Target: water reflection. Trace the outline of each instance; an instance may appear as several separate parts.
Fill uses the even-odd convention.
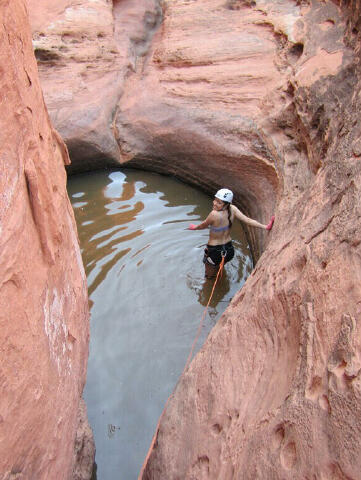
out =
[[[144,204],[138,201],[131,203],[125,203],[133,200],[136,193],[135,182],[124,182],[125,176],[119,172],[116,174],[96,176],[96,182],[89,182],[89,188],[82,192],[71,193],[76,188],[77,180],[69,182],[69,192],[73,198],[81,198],[81,202],[74,202],[73,207],[76,213],[77,222],[79,226],[79,237],[84,265],[89,285],[89,296],[103,282],[111,268],[121,260],[132,249],[128,246],[134,238],[143,234],[143,230],[135,227],[133,223],[139,214],[144,208]],[[92,273],[94,269],[98,270],[93,276]]]
[[[198,222],[206,217],[211,207],[211,198],[171,178],[139,171],[116,171],[74,176],[69,179],[68,190],[74,208],[92,305],[91,312],[91,336],[87,383],[84,394],[97,448],[95,477],[99,480],[136,479],[149,445],[160,414],[182,371],[213,284],[204,280],[203,251],[208,239],[208,231],[191,232],[186,229],[189,223]],[[235,223],[232,232],[236,253],[216,288],[199,341],[200,346],[236,291],[241,287],[252,267],[247,244],[240,225]]]
[[[225,273],[218,279],[217,287],[214,291],[212,298],[209,304],[210,308],[216,308],[219,302],[223,301],[228,303],[231,299],[225,300],[226,296],[230,289],[230,282],[227,274]],[[213,286],[214,280],[205,280],[201,288],[200,289],[194,288],[198,296],[198,300],[201,305],[207,306],[211,293]]]

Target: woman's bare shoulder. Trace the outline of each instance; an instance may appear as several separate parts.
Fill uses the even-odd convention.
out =
[[[219,213],[214,210],[213,210],[209,213],[208,218],[211,222],[212,221],[216,220],[218,218],[217,213]]]

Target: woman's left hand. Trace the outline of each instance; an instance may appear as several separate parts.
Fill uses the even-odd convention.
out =
[[[198,225],[192,224],[190,224],[188,228],[190,230],[195,230],[197,226]]]
[[[272,216],[270,221],[266,227],[266,230],[270,231],[272,228],[275,218],[274,214],[273,216]]]

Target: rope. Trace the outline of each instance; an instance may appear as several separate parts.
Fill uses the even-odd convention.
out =
[[[225,260],[225,256],[222,255],[222,259],[216,276],[208,302],[205,308],[199,324],[198,329],[189,354],[184,368],[179,378],[178,383],[182,377],[189,366],[195,347],[202,329],[204,320],[206,316],[208,309],[214,293],[216,285],[220,276],[221,276],[224,265]],[[152,441],[143,464],[139,475],[137,480],[142,480],[146,466],[150,457],[152,451],[156,442],[158,435],[161,421],[163,417],[169,402],[172,397],[173,397],[174,391],[173,391],[167,400],[158,421],[155,432],[153,436]]]
[[[224,266],[225,256],[222,255],[222,259],[218,270],[216,278],[214,282],[212,290],[207,304],[204,311],[201,319],[199,325],[196,336],[194,340],[184,368],[180,377],[181,378],[187,369],[191,360],[193,353],[195,347],[202,329],[204,320],[206,316],[208,309],[214,293],[217,282],[222,273],[223,268]]]

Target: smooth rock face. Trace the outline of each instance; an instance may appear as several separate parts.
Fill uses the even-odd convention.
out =
[[[0,271],[0,343],[1,355],[0,378],[0,476],[1,480],[20,479],[69,479],[73,470],[74,448],[79,403],[85,381],[89,334],[86,280],[82,264],[72,209],[66,193],[66,176],[64,164],[69,162],[67,150],[58,133],[52,128],[44,103],[31,42],[31,36],[25,3],[21,0],[0,3],[1,24],[0,37],[0,124],[1,171],[0,182]]]
[[[140,2],[129,0],[116,1],[102,0],[49,0],[42,2],[35,0],[27,0],[33,31],[33,42],[45,97],[50,116],[55,126],[66,142],[72,159],[71,172],[88,170],[119,165],[119,148],[114,135],[114,114],[119,98],[122,94],[125,78],[135,67],[136,56],[143,53],[149,40],[150,31],[156,26],[147,24],[154,22],[154,0],[144,0]]]
[[[42,84],[51,115],[72,150],[75,170],[127,161],[131,165],[174,174],[210,192],[223,185],[235,190],[236,203],[247,213],[265,223],[275,211],[276,220],[272,233],[249,232],[256,251],[264,251],[250,279],[232,302],[180,382],[162,418],[156,441],[140,475],[145,479],[330,479],[361,479],[360,342],[360,205],[360,34],[360,1],[342,2],[323,1],[209,0],[164,0],[162,15],[157,1],[83,1],[67,3],[59,16],[52,17],[58,6],[50,1],[40,8],[33,23],[35,47],[46,51],[38,56]],[[91,22],[90,8],[103,9],[104,36],[98,37],[99,25],[86,28]],[[82,27],[83,43],[73,42]],[[80,23],[73,11],[80,8],[83,16]],[[116,83],[103,81],[103,77],[118,78]],[[29,0],[30,11],[35,11],[35,0]],[[63,90],[68,92],[68,99],[60,98]],[[83,159],[92,151],[90,164]],[[55,93],[56,81],[62,88]]]

